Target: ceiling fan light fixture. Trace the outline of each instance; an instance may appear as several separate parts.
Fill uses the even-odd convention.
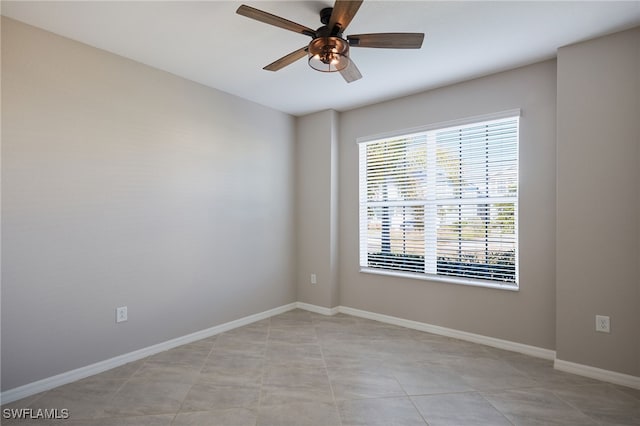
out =
[[[308,64],[315,70],[323,72],[336,72],[345,69],[349,64],[349,45],[347,41],[339,37],[331,36],[329,37],[319,37],[312,40],[308,47]]]
[[[364,0],[335,0],[334,7],[324,7],[320,12],[320,20],[323,26],[315,30],[284,18],[246,5],[241,5],[235,13],[267,24],[310,37],[312,41],[306,46],[300,48],[282,57],[262,69],[269,71],[277,71],[307,56],[310,67],[320,72],[334,72],[338,71],[347,83],[351,83],[363,77],[356,65],[350,58],[349,51],[350,47],[401,49],[420,49],[424,39],[424,33],[382,33],[352,34],[343,39],[343,34],[358,11]]]

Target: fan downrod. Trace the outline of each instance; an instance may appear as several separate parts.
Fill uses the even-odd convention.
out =
[[[320,12],[320,20],[323,25],[327,25],[329,23],[331,15],[332,15],[333,9],[332,7],[326,7],[328,8],[323,8]]]

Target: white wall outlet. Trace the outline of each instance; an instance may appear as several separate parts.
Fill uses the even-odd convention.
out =
[[[123,306],[124,307],[120,307],[116,308],[116,323],[123,322],[128,320],[127,307]]]
[[[600,332],[609,333],[610,333],[610,317],[608,316],[596,315],[596,331]]]
[[[317,278],[316,274],[311,274],[310,279],[311,284],[317,284]]]

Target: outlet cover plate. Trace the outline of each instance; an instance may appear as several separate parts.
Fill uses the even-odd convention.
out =
[[[125,305],[124,307],[120,307],[116,308],[116,323],[127,321],[128,319],[127,307]]]
[[[610,316],[596,315],[596,331],[600,332],[609,333],[610,333]]]

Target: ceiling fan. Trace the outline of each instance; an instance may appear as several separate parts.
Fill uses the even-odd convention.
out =
[[[377,33],[350,35],[345,39],[342,35],[362,4],[363,0],[336,0],[333,8],[329,7],[320,10],[320,20],[323,25],[316,30],[246,5],[242,5],[237,9],[236,13],[249,18],[308,36],[312,38],[309,44],[286,55],[263,68],[270,71],[277,71],[306,56],[311,67],[321,72],[339,72],[348,84],[359,79],[362,75],[349,55],[349,47],[358,47],[402,49],[421,49],[425,33]]]

